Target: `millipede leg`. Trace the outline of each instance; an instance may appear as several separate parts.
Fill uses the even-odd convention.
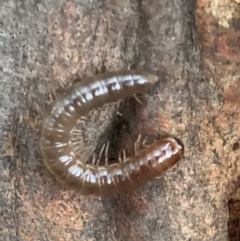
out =
[[[142,104],[138,97],[135,95],[133,95],[133,97],[138,103]]]
[[[143,148],[145,148],[149,145],[146,144],[147,140],[147,137],[145,137],[142,143]]]
[[[136,156],[140,151],[140,144],[142,136],[141,134],[139,135],[138,136],[138,137],[135,143],[134,144],[134,152]]]
[[[120,116],[121,116],[123,115],[119,112],[115,113]]]
[[[104,144],[102,147],[98,156],[98,159],[96,161],[96,165],[99,165],[100,163],[100,161],[102,157],[102,155],[104,151],[106,145]]]
[[[118,160],[119,162],[123,162],[123,159],[120,153],[118,153]]]
[[[93,157],[91,163],[94,165],[96,165],[96,154],[94,152]]]
[[[127,157],[126,156],[126,150],[124,148],[123,153],[123,162],[126,161]]]
[[[109,143],[108,141],[106,146],[105,153],[105,164],[108,165],[109,165],[108,154],[109,147]]]

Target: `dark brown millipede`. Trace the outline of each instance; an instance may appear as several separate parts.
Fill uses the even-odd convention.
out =
[[[140,70],[126,70],[122,71],[109,72],[84,79],[83,81],[78,82],[67,89],[65,94],[58,97],[54,102],[48,114],[44,119],[42,125],[40,146],[47,168],[54,174],[55,178],[84,195],[88,195],[92,194],[101,196],[124,192],[137,188],[149,181],[161,175],[171,167],[175,165],[183,156],[184,152],[184,147],[181,141],[177,138],[171,135],[165,136],[151,145],[140,151],[131,157],[125,158],[122,162],[111,164],[106,163],[103,166],[88,164],[83,160],[79,160],[76,156],[71,146],[70,133],[73,128],[76,124],[78,119],[87,114],[92,110],[100,107],[107,103],[113,102],[147,91],[158,79],[156,75]]]

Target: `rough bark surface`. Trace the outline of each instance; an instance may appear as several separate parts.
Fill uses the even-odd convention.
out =
[[[0,126],[2,153],[0,165],[0,238],[5,241],[34,241],[38,240],[65,241],[168,241],[172,240],[201,241],[220,241],[229,240],[227,227],[228,215],[227,201],[234,195],[236,199],[236,181],[240,171],[239,159],[240,155],[239,141],[240,101],[240,6],[239,1],[227,0],[222,1],[214,0],[123,0],[74,0],[49,0],[27,1],[4,0],[0,1],[0,49],[1,53],[0,68],[1,111],[0,116]],[[135,142],[137,134],[156,135],[163,130],[179,136],[185,145],[185,158],[162,178],[149,183],[138,191],[106,198],[84,197],[60,186],[45,168],[39,150],[39,130],[50,92],[57,89],[63,83],[70,84],[76,74],[83,76],[94,74],[98,71],[114,70],[123,68],[141,68],[158,71],[160,80],[155,92],[149,94],[141,105],[131,101],[124,105],[122,109],[129,127],[120,131],[128,133],[130,128],[132,135],[122,135],[118,147],[127,148]],[[93,118],[92,129],[101,129],[101,135],[107,126],[102,125],[101,119]],[[111,116],[120,108],[116,106],[103,113],[108,124],[112,121]],[[89,135],[96,141],[97,132]]]

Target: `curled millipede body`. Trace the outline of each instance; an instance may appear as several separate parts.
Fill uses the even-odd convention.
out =
[[[68,186],[84,195],[88,195],[92,194],[101,196],[124,192],[139,187],[148,181],[158,177],[179,161],[183,157],[184,151],[184,147],[181,141],[173,136],[166,136],[144,149],[140,151],[133,157],[125,158],[122,162],[111,164],[106,163],[103,166],[88,164],[84,160],[80,160],[76,156],[71,144],[70,134],[78,119],[83,117],[95,108],[98,108],[109,102],[114,102],[146,91],[158,80],[157,76],[140,70],[127,70],[123,71],[108,72],[88,78],[71,86],[64,95],[58,97],[54,102],[48,114],[44,119],[42,125],[40,146],[46,165],[56,178]]]

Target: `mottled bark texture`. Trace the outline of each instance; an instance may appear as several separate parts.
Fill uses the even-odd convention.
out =
[[[45,240],[58,241],[165,241],[175,240],[198,241],[228,241],[228,201],[231,197],[238,198],[236,189],[240,168],[239,162],[240,152],[239,146],[240,100],[240,1],[226,0],[126,0],[122,1],[112,0],[44,0],[32,1],[0,0],[0,48],[1,52],[0,69],[1,110],[0,115],[0,123],[2,154],[0,165],[0,214],[0,239],[6,241],[41,241]],[[156,89],[145,97],[141,105],[129,99],[120,106],[114,105],[102,111],[100,116],[91,115],[92,121],[86,128],[89,133],[89,145],[100,138],[107,139],[118,145],[113,145],[118,152],[125,147],[130,152],[138,134],[156,136],[163,130],[176,135],[181,138],[185,145],[185,158],[162,178],[148,184],[139,190],[126,194],[106,198],[82,197],[60,186],[46,169],[39,151],[39,129],[49,98],[49,93],[65,83],[70,85],[76,74],[83,76],[123,68],[137,68],[158,71],[160,80]],[[123,113],[124,121],[115,123],[116,113],[119,109]]]

